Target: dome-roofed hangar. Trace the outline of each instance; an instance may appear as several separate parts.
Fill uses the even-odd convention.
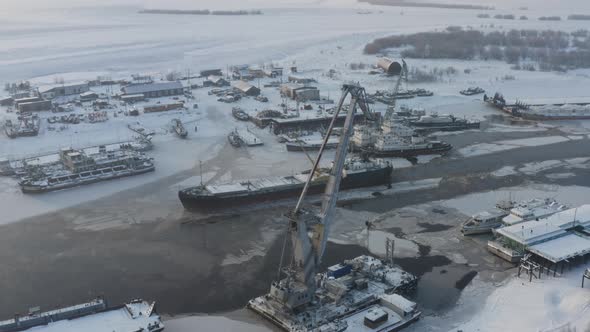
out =
[[[402,70],[402,66],[399,62],[392,60],[388,58],[380,58],[377,63],[378,67],[384,70],[384,72],[388,75],[398,75],[400,74]]]

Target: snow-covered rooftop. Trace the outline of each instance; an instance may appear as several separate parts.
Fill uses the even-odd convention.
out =
[[[157,91],[170,90],[183,89],[182,83],[176,81],[174,82],[164,82],[144,84],[135,84],[124,87],[123,90],[127,95],[135,94],[139,94]]]
[[[586,238],[574,233],[569,234],[550,241],[537,244],[528,248],[528,250],[555,263],[562,261],[569,258],[587,254],[590,253],[590,239]]]
[[[157,330],[156,327],[164,327],[159,316],[155,314],[151,314],[151,304],[145,301],[128,303],[120,308],[114,310],[110,310],[70,320],[63,320],[50,323],[47,325],[34,327],[24,331],[45,332],[77,332],[81,331],[90,332],[132,332],[145,330],[148,331]]]
[[[497,233],[522,244],[528,246],[561,236],[567,233],[566,231],[561,228],[550,223],[545,220],[538,221],[534,220],[511,226],[501,228],[497,230]]]
[[[590,204],[586,204],[578,207],[559,212],[542,219],[529,221],[514,225],[501,228],[497,230],[497,233],[527,246],[534,245],[553,238],[564,236],[567,230],[575,226],[581,226],[586,227],[590,226]]]

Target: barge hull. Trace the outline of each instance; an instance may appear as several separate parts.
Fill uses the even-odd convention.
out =
[[[207,195],[193,195],[184,190],[179,191],[179,198],[185,209],[196,211],[212,211],[220,209],[224,209],[234,206],[240,206],[297,197],[300,193],[305,183],[302,183],[278,190],[274,190],[270,189],[261,193],[251,192],[235,195],[229,194],[225,196]],[[341,184],[341,189],[351,189],[383,185],[390,185],[391,182],[392,166],[364,173],[354,174],[350,174],[342,179]],[[327,181],[319,181],[311,184],[308,190],[309,194],[315,195],[323,192]]]
[[[101,177],[92,178],[87,180],[70,183],[67,183],[62,185],[50,186],[52,187],[46,186],[43,187],[39,186],[35,186],[21,185],[21,189],[23,193],[31,194],[35,194],[48,192],[71,188],[109,180],[138,175],[150,172],[155,171],[155,166],[131,172],[124,172],[112,176],[106,177],[101,178]]]
[[[398,157],[403,158],[414,157],[419,155],[438,154],[443,154],[451,150],[452,146],[448,146],[433,148],[409,149],[405,149],[385,151],[374,150],[372,149],[363,151],[367,153],[371,156],[380,157]]]

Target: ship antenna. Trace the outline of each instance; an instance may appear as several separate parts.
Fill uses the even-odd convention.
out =
[[[202,162],[203,161],[199,160],[200,177],[200,186],[203,187],[203,183],[202,168]]]

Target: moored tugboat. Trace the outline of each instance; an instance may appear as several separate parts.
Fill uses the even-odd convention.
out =
[[[442,141],[434,141],[428,140],[423,137],[414,135],[410,138],[403,137],[393,134],[385,134],[379,137],[378,137],[374,145],[362,148],[360,150],[370,156],[381,157],[396,157],[405,158],[414,157],[419,155],[436,154],[444,154],[452,149],[452,145]]]

